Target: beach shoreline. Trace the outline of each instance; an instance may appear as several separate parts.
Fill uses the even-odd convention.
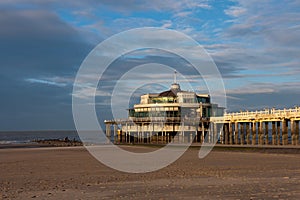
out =
[[[199,148],[194,147],[188,149],[181,158],[167,167],[154,172],[138,174],[119,172],[104,165],[91,156],[83,146],[77,147],[49,147],[27,148],[12,148],[0,149],[1,195],[3,199],[75,199],[139,199],[143,198],[150,199],[158,198],[163,199],[300,199],[300,155],[293,153],[268,153],[240,151],[227,151],[215,149],[204,159],[198,159]],[[123,145],[122,148],[138,153],[150,150],[147,146]],[[159,147],[150,147],[154,149]]]
[[[286,145],[288,146],[276,145],[234,145],[214,144],[212,150],[215,151],[227,151],[229,152],[234,151],[249,152],[272,153],[296,154],[300,153],[300,146]],[[0,144],[0,149],[28,148],[33,148],[54,147],[52,148],[59,147],[69,147],[84,146],[82,142],[69,140],[70,141],[66,141],[59,139],[50,139],[48,140],[42,140],[29,142],[25,143],[9,144]],[[122,147],[133,147],[156,148],[163,148],[166,144],[145,144],[141,143],[133,144],[123,143],[125,144],[113,144]],[[213,146],[207,144],[203,145],[199,144],[191,144],[188,149],[199,149],[202,147],[207,147],[209,148]],[[177,145],[176,144],[172,144],[173,147],[182,147],[181,143]],[[102,144],[105,146],[108,144]]]

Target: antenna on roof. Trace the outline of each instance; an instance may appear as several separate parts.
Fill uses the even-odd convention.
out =
[[[177,76],[177,71],[175,69],[174,74],[174,83],[177,83],[176,77],[177,79],[176,74]]]

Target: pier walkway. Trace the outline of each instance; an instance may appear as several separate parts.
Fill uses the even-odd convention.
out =
[[[238,144],[245,145],[243,144],[254,145],[289,145],[287,144],[298,145],[299,143],[299,131],[300,111],[300,107],[296,107],[289,109],[267,109],[259,111],[245,111],[233,113],[227,113],[222,117],[214,117],[210,118],[211,123],[218,124],[223,124],[223,130],[220,136],[220,143],[225,144]]]

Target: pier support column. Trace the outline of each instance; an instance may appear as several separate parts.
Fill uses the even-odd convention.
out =
[[[295,125],[294,127],[295,123],[294,125],[294,120],[290,120],[290,124],[291,136],[291,144],[294,145],[295,145]]]
[[[270,122],[265,122],[265,135],[264,133],[265,137],[265,145],[268,145],[269,143],[269,127],[268,129],[269,125],[268,127],[269,123]]]
[[[277,143],[276,138],[276,122],[273,121],[272,124],[272,145],[276,145],[276,141]]]
[[[151,131],[147,134],[149,134],[148,139],[148,143],[151,143],[152,141],[152,131]]]
[[[146,143],[150,143],[149,140],[149,133],[146,133],[145,143],[146,141]]]
[[[133,143],[139,143],[139,142],[140,136],[139,138],[140,132],[139,133],[140,127],[139,129],[140,125],[137,125],[136,130],[133,135],[134,139],[133,137]]]
[[[193,134],[194,133],[190,133],[190,135],[189,142],[192,143],[193,143],[193,137],[194,139]]]
[[[217,123],[214,123],[213,129],[212,142],[213,143],[215,143],[218,137],[218,134]]]
[[[117,140],[119,144],[122,142],[122,138],[123,130],[122,132],[123,128],[122,130],[122,124],[120,130],[120,131],[117,132]]]
[[[124,138],[124,142],[127,143],[128,137],[127,139],[128,135],[128,124],[126,123],[125,125],[126,129]]]
[[[240,132],[241,130],[240,135],[241,141],[241,145],[244,145],[245,141],[245,137],[244,130],[245,123],[243,122],[241,123],[240,124]]]
[[[288,136],[287,121],[286,120],[282,120],[282,143],[283,145],[287,145],[288,143]]]
[[[141,133],[142,131],[141,136],[141,142],[144,143],[146,142],[145,139],[144,127],[144,123],[142,124],[142,128]]]
[[[224,144],[225,134],[223,129],[225,128],[220,125],[222,124],[217,124],[217,128],[216,141],[218,141],[219,139],[220,143],[220,144]],[[221,127],[223,128],[220,128]]]
[[[299,121],[295,121],[295,145],[299,145]]]
[[[234,142],[235,144],[239,144],[239,135],[238,122],[235,122],[235,129],[234,127],[235,136],[234,134],[235,140],[234,138],[235,141]]]
[[[229,130],[228,128],[229,132],[229,144],[232,145],[233,143],[233,136],[232,123],[231,122],[227,125],[229,125]]]
[[[206,139],[208,143],[211,143],[211,135],[213,131],[213,125],[214,124],[210,123],[206,134],[207,139]]]
[[[258,144],[261,145],[263,144],[263,123],[261,120],[258,125]]]
[[[169,135],[167,131],[165,131],[165,143],[167,144],[169,141]]]
[[[201,122],[201,131],[200,142],[202,143],[206,142],[204,141],[205,139],[205,129],[204,124],[205,123]]]
[[[106,143],[109,143],[110,142],[111,132],[111,124],[107,123],[109,124],[106,124],[106,135],[107,139]]]
[[[165,132],[166,140],[166,144],[170,143],[169,142],[169,134],[166,130]]]
[[[185,131],[182,131],[181,136],[181,143],[185,143]]]
[[[278,121],[277,124],[277,145],[280,145],[281,143],[281,137],[282,139],[281,134],[281,127],[280,123],[282,122]]]
[[[249,145],[250,145],[250,123],[248,122],[246,122],[246,144]]]
[[[254,122],[256,121],[252,122],[252,145],[256,145],[257,136],[256,131],[256,122]]]
[[[228,124],[226,123],[223,125],[225,137],[224,139],[225,139],[224,143],[227,145],[229,141],[229,122]]]
[[[165,132],[165,142],[167,145],[168,141],[168,134],[166,130]]]
[[[114,143],[115,143],[119,142],[116,140],[118,140],[118,136],[117,132],[118,128],[117,124],[114,124]]]

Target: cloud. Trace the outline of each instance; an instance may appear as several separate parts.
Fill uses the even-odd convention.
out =
[[[33,78],[28,78],[30,79],[25,79],[25,81],[32,83],[36,83],[50,85],[61,87],[65,87],[67,85],[64,83],[60,83],[52,81],[46,80],[37,79]]]
[[[296,1],[279,2],[275,1],[256,1],[236,0],[233,6],[230,6],[223,11],[233,19],[222,31],[218,33],[213,44],[205,46],[210,54],[213,58],[222,72],[228,69],[232,72],[224,77],[233,80],[234,79],[240,79],[241,82],[261,82],[260,76],[264,76],[269,81],[276,82],[280,76],[280,82],[295,80],[300,77],[299,68],[300,59],[298,55],[300,50],[300,27],[296,24],[300,24],[300,15],[295,6]],[[257,72],[255,75],[253,71]]]
[[[271,107],[280,108],[290,108],[299,105],[300,92],[298,89],[300,86],[299,82],[272,83],[265,82],[260,83],[244,84],[244,85],[231,90],[225,90],[229,98],[227,98],[228,102],[228,112],[234,111],[245,110],[260,110],[266,108],[273,108]]]
[[[84,52],[90,48],[86,45],[83,38],[71,27],[67,24],[61,21],[58,16],[52,13],[39,11],[15,11],[5,11],[1,12],[0,22],[0,26],[5,28],[0,28],[0,37],[1,45],[0,49],[1,53],[0,58],[0,64],[8,71],[14,68],[18,68],[20,73],[32,73],[27,70],[35,70],[36,72],[51,73],[71,71],[74,66],[77,65],[79,60],[84,58]]]
[[[26,7],[26,9],[7,8],[0,11],[0,44],[0,64],[1,68],[0,83],[0,93],[3,94],[0,100],[0,106],[5,107],[2,111],[0,126],[2,130],[11,130],[52,129],[56,127],[56,129],[72,129],[74,126],[72,120],[71,103],[72,79],[83,59],[90,49],[90,45],[85,40],[77,30],[67,23],[61,20],[60,17],[53,12],[46,10],[33,9]]]
[[[52,77],[36,78],[25,78],[25,81],[30,83],[37,84],[45,84],[45,85],[61,87],[72,86],[73,82],[73,78],[67,77],[63,77],[56,76]]]
[[[226,12],[224,13],[232,17],[238,17],[242,15],[246,12],[246,9],[242,7],[235,6],[231,6],[228,10],[227,8],[224,12]]]

